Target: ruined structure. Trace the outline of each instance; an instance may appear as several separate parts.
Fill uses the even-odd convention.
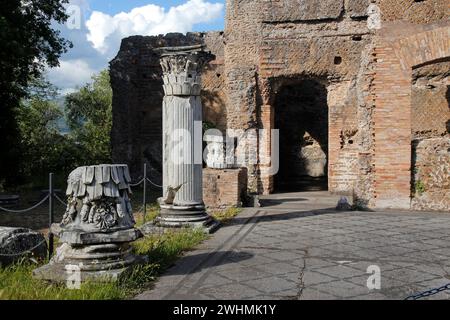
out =
[[[130,243],[143,236],[139,230],[134,228],[135,223],[129,197],[131,193],[130,185],[131,179],[127,165],[97,165],[76,168],[68,177],[66,194],[68,202],[66,211],[60,224],[53,224],[51,229],[59,238],[62,244],[48,264],[34,270],[33,274],[36,278],[53,281],[64,282],[71,280],[79,283],[90,280],[107,281],[116,280],[140,260],[133,254]]]
[[[334,193],[354,195],[360,206],[412,209],[450,210],[450,116],[449,99],[450,30],[448,1],[444,0],[257,0],[251,1],[227,0],[225,32],[149,37],[131,37],[123,40],[121,50],[111,64],[111,74],[114,93],[112,138],[115,161],[130,163],[133,174],[139,175],[142,162],[147,161],[153,168],[149,174],[156,178],[161,171],[161,123],[162,87],[161,72],[154,49],[158,47],[203,43],[217,57],[205,69],[202,94],[204,120],[217,129],[242,129],[236,152],[251,154],[270,153],[271,134],[258,136],[257,129],[280,129],[279,170],[274,176],[270,172],[271,162],[244,163],[248,176],[247,187],[250,192],[268,193],[280,191],[315,190],[327,189]],[[217,182],[211,192],[224,193],[230,184]]]

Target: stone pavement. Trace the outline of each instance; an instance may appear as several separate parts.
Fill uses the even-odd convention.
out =
[[[340,212],[333,210],[339,198],[323,192],[307,193],[273,195],[263,200],[264,207],[245,210],[229,224],[220,229],[197,249],[187,254],[162,276],[152,289],[139,295],[137,299],[335,299],[403,299],[414,293],[450,283],[450,214],[445,213],[381,212]],[[378,265],[381,271],[381,289],[368,290],[366,283],[370,275],[366,269],[372,265]],[[429,299],[450,299],[450,292],[443,291]]]

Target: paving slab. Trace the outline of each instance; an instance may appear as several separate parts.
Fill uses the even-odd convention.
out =
[[[366,300],[403,299],[412,294],[444,285],[450,282],[450,213],[378,211],[373,212],[337,211],[333,209],[340,197],[323,192],[306,192],[308,193],[273,195],[262,200],[264,207],[246,209],[229,224],[224,226],[195,250],[187,253],[150,288],[135,299],[173,299],[177,300],[194,299],[282,299],[297,300],[320,299],[357,299]],[[367,288],[368,279],[372,274],[367,272],[370,266],[379,266],[381,288]],[[426,299],[450,299],[450,292],[444,291]],[[294,201],[296,197],[302,201]]]

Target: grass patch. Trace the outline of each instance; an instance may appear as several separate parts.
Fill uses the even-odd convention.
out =
[[[118,282],[114,283],[86,283],[78,290],[70,290],[63,284],[52,284],[32,278],[32,271],[40,265],[24,261],[5,268],[0,268],[0,300],[113,300],[130,298],[148,286],[159,275],[172,265],[182,252],[193,248],[208,237],[202,230],[183,229],[176,231],[169,231],[161,235],[148,236],[133,243],[133,247],[136,254],[148,256],[150,263],[138,266],[128,275]]]
[[[224,224],[228,223],[229,222],[240,213],[242,212],[242,208],[232,207],[229,208],[224,210],[222,210],[216,211],[211,214],[215,219]]]
[[[127,296],[116,283],[87,283],[83,284],[79,290],[68,290],[64,284],[50,284],[46,282],[32,278],[32,272],[38,265],[23,261],[5,268],[0,268],[0,300],[100,300],[123,299]]]
[[[153,203],[147,205],[145,217],[145,222],[149,222],[154,220],[159,214],[160,212],[160,208],[158,204],[157,203]],[[135,227],[139,228],[140,227],[144,224],[144,220],[143,211],[141,207],[141,210],[134,213],[134,215],[136,223]]]

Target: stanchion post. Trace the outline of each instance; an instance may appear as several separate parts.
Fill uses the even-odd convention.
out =
[[[143,181],[143,223],[147,222],[146,221],[146,208],[147,202],[146,191],[147,173],[147,165],[148,164],[144,163]]]
[[[54,174],[50,172],[49,177],[49,231],[48,236],[49,240],[48,255],[49,260],[50,260],[53,254],[54,246],[54,236],[51,230],[51,227],[53,223],[54,217],[54,202],[53,204],[54,197],[53,178]]]

